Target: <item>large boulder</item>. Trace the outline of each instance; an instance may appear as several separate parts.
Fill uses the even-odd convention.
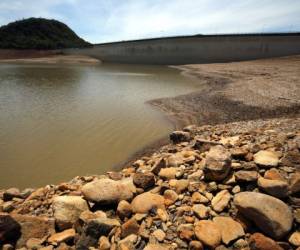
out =
[[[150,192],[146,192],[139,195],[134,198],[131,204],[133,213],[148,213],[151,209],[155,208],[154,209],[160,208],[164,209],[164,197],[160,195],[151,193]]]
[[[234,195],[234,204],[243,215],[250,220],[251,220],[265,233],[275,239],[280,239],[286,235],[290,231],[292,226],[293,218],[291,210],[285,203],[278,199],[268,195],[254,192],[242,192]]]
[[[133,187],[134,187],[132,179],[119,181],[115,181],[110,179],[101,179],[93,181],[87,184],[82,187],[82,192],[85,198],[90,201],[98,203],[107,204],[114,204],[119,202],[122,200],[128,200],[132,199],[133,195]]]
[[[60,230],[65,230],[63,229],[71,228],[73,225],[78,219],[81,213],[89,209],[87,202],[85,200],[78,196],[58,196],[53,199],[53,204],[52,204],[54,212],[54,216],[56,223],[56,224]]]
[[[209,180],[218,181],[220,181],[226,178],[231,168],[231,155],[229,151],[222,146],[218,145],[211,148],[210,149],[206,156],[204,170],[205,178]]]

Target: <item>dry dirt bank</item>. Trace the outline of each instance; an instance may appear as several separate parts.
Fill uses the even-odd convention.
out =
[[[153,100],[150,103],[156,106],[168,114],[171,119],[175,121],[178,127],[190,124],[214,124],[245,120],[249,120],[263,118],[286,117],[292,117],[300,114],[300,56],[295,56],[291,57],[241,62],[214,64],[192,65],[176,66],[185,75],[199,79],[200,88],[197,92],[172,98],[165,98]]]

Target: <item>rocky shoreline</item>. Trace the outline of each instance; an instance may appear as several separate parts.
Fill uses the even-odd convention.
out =
[[[56,185],[50,185],[35,190],[27,189],[21,191],[15,188],[0,191],[0,244],[3,249],[41,249],[45,250],[60,249],[183,249],[297,249],[300,245],[300,205],[299,201],[300,187],[300,118],[249,121],[230,123],[221,125],[189,126],[180,131],[173,132],[170,136],[170,143],[158,149],[153,155],[143,157],[118,172],[109,172],[105,175],[76,177],[69,182]]]

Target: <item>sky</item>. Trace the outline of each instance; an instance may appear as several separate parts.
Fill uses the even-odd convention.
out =
[[[56,19],[65,23],[80,36],[89,42],[96,43],[168,36],[204,34],[212,34],[268,32],[287,32],[300,31],[300,0],[0,0],[0,25],[4,25],[12,21],[30,17],[40,17]]]

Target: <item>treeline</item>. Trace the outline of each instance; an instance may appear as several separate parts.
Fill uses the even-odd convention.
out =
[[[75,48],[79,48],[91,46],[91,44],[85,41],[78,36],[68,26],[63,23],[56,20],[50,20],[42,18],[30,18],[10,23],[7,25],[0,27],[0,49],[36,49],[40,50],[44,49],[48,50],[52,49]]]

